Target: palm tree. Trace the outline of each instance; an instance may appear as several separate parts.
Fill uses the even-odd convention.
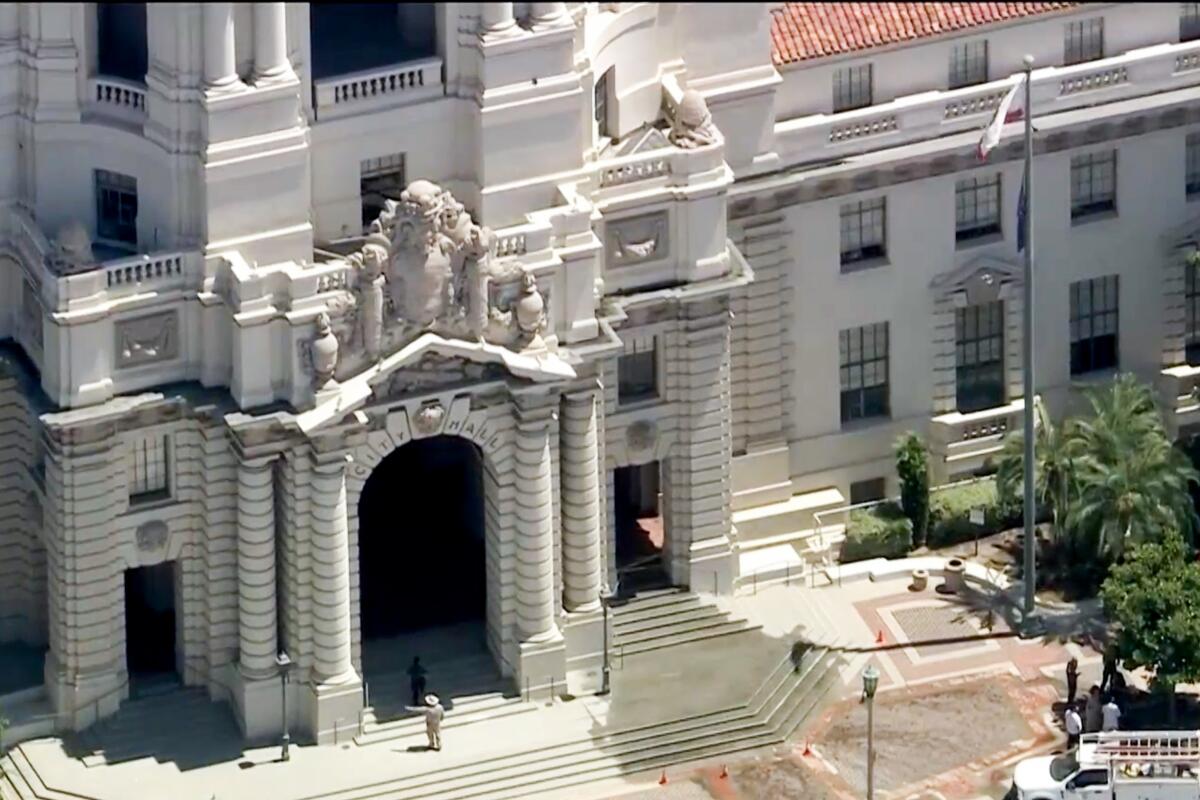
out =
[[[1074,478],[1073,435],[1074,421],[1069,419],[1057,427],[1052,421],[1041,399],[1036,397],[1034,410],[1037,424],[1035,431],[1035,498],[1038,508],[1049,508],[1052,513],[1054,538],[1059,542],[1065,534],[1065,521],[1073,498],[1077,493],[1077,484]],[[1003,505],[1009,508],[1019,508],[1024,504],[1024,433],[1017,433],[1007,438],[997,471],[997,494]]]

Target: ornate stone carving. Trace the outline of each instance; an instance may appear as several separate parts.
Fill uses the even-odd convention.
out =
[[[116,365],[121,368],[168,361],[178,356],[178,316],[176,310],[172,310],[118,322],[115,327]]]
[[[425,405],[415,414],[413,424],[419,434],[430,435],[440,430],[445,414],[444,408],[439,404]]]
[[[610,267],[623,267],[667,257],[669,240],[667,211],[660,211],[649,215],[609,222],[606,228],[607,251]]]
[[[92,250],[91,240],[84,226],[77,219],[65,224],[57,233],[52,244],[52,251],[49,256],[50,266],[57,274],[70,274],[87,270],[95,266],[96,260]]]
[[[718,134],[703,96],[693,90],[687,90],[683,94],[673,119],[670,140],[674,145],[682,149],[693,149],[714,144],[718,141]]]
[[[633,451],[643,451],[651,449],[656,445],[658,433],[657,428],[654,422],[647,420],[639,420],[629,425],[626,431],[626,439],[627,447]]]
[[[138,527],[135,533],[136,544],[140,551],[154,551],[162,548],[166,544],[169,532],[166,523],[160,520],[151,520]]]
[[[332,381],[337,362],[339,346],[337,339],[332,330],[329,316],[322,312],[314,322],[314,333],[311,345],[311,355],[314,378],[315,388],[322,388]]]
[[[409,393],[501,378],[504,372],[503,367],[493,364],[483,364],[427,353],[418,363],[400,369],[393,373],[384,390],[376,389],[376,395],[383,397],[398,397]]]

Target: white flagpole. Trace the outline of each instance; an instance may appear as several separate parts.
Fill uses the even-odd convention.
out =
[[[1035,531],[1036,509],[1035,475],[1034,370],[1033,325],[1034,314],[1033,233],[1034,225],[1033,208],[1032,163],[1033,158],[1031,78],[1034,58],[1027,54],[1023,60],[1025,71],[1024,117],[1025,121],[1024,142],[1024,211],[1025,231],[1024,254],[1024,321],[1023,342],[1024,372],[1023,377],[1024,395],[1024,617],[1027,623],[1035,616],[1036,569],[1035,558]]]

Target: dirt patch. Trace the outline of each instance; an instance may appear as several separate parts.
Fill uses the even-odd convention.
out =
[[[1033,733],[1009,692],[1009,680],[1000,678],[979,681],[933,693],[898,693],[882,695],[875,700],[875,785],[877,791],[893,791],[931,778],[1006,749],[1015,741],[1032,737]],[[820,754],[838,769],[839,776],[858,797],[866,790],[866,706],[854,703],[832,717],[832,722],[817,738]]]
[[[789,759],[756,764],[747,768],[735,771],[730,775],[739,800],[835,800],[838,796],[822,777],[816,774],[812,770]]]

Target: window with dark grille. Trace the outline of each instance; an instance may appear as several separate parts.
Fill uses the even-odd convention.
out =
[[[1180,3],[1179,37],[1181,42],[1193,41],[1200,38],[1200,3]]]
[[[1119,277],[1114,275],[1072,283],[1070,287],[1070,333],[1071,337],[1070,370],[1072,376],[1116,368],[1118,364],[1118,349]]]
[[[360,195],[363,227],[367,226],[378,217],[385,207],[385,199],[398,200],[405,186],[405,154],[399,153],[360,161]]]
[[[988,76],[987,41],[983,40],[954,44],[951,54],[949,77],[949,88],[954,89],[987,82]]]
[[[1104,21],[1102,16],[1090,19],[1067,22],[1065,29],[1064,56],[1064,64],[1069,65],[1076,64],[1103,58],[1104,52]]]
[[[886,257],[886,208],[885,197],[876,199],[854,202],[840,206],[840,259],[843,273],[871,265],[862,263]]]
[[[1000,233],[1001,180],[1000,174],[988,177],[967,178],[956,183],[956,241],[963,242]]]
[[[1187,198],[1190,199],[1200,196],[1200,133],[1195,133],[1187,136],[1186,143],[1185,189]]]
[[[866,107],[872,105],[872,64],[837,69],[834,73],[833,100],[833,112],[841,112]]]
[[[97,239],[136,245],[137,239],[136,221],[138,210],[137,182],[133,177],[103,170],[95,170],[94,174],[97,211]]]
[[[869,479],[850,483],[850,496],[849,501],[850,505],[856,505],[884,500],[886,496],[886,480],[882,477]]]
[[[147,16],[146,3],[113,3],[103,2],[96,4],[97,22],[97,70],[100,75],[120,78],[137,83],[144,83],[148,65]]]
[[[594,89],[594,117],[597,124],[599,138],[610,138],[608,106],[609,97],[613,75],[613,67],[609,67],[596,82]]]
[[[1005,402],[1004,367],[1004,326],[1002,301],[997,301],[956,309],[956,386],[957,408],[959,412],[967,413],[1000,406]]]
[[[1190,260],[1185,263],[1185,306],[1186,316],[1185,345],[1186,361],[1189,366],[1200,366],[1200,260],[1194,261]]]
[[[657,339],[648,345],[634,346],[632,351],[618,357],[618,404],[634,403],[657,398],[659,394],[657,376]]]
[[[884,322],[840,331],[839,338],[841,420],[843,424],[861,419],[889,416],[889,360],[888,323]]]
[[[130,503],[147,502],[162,499],[169,495],[168,436],[161,434],[137,436],[132,445],[132,459],[130,473]]]
[[[1071,161],[1071,219],[1077,220],[1095,215],[1116,211],[1116,150],[1106,152],[1087,154],[1073,157]]]

